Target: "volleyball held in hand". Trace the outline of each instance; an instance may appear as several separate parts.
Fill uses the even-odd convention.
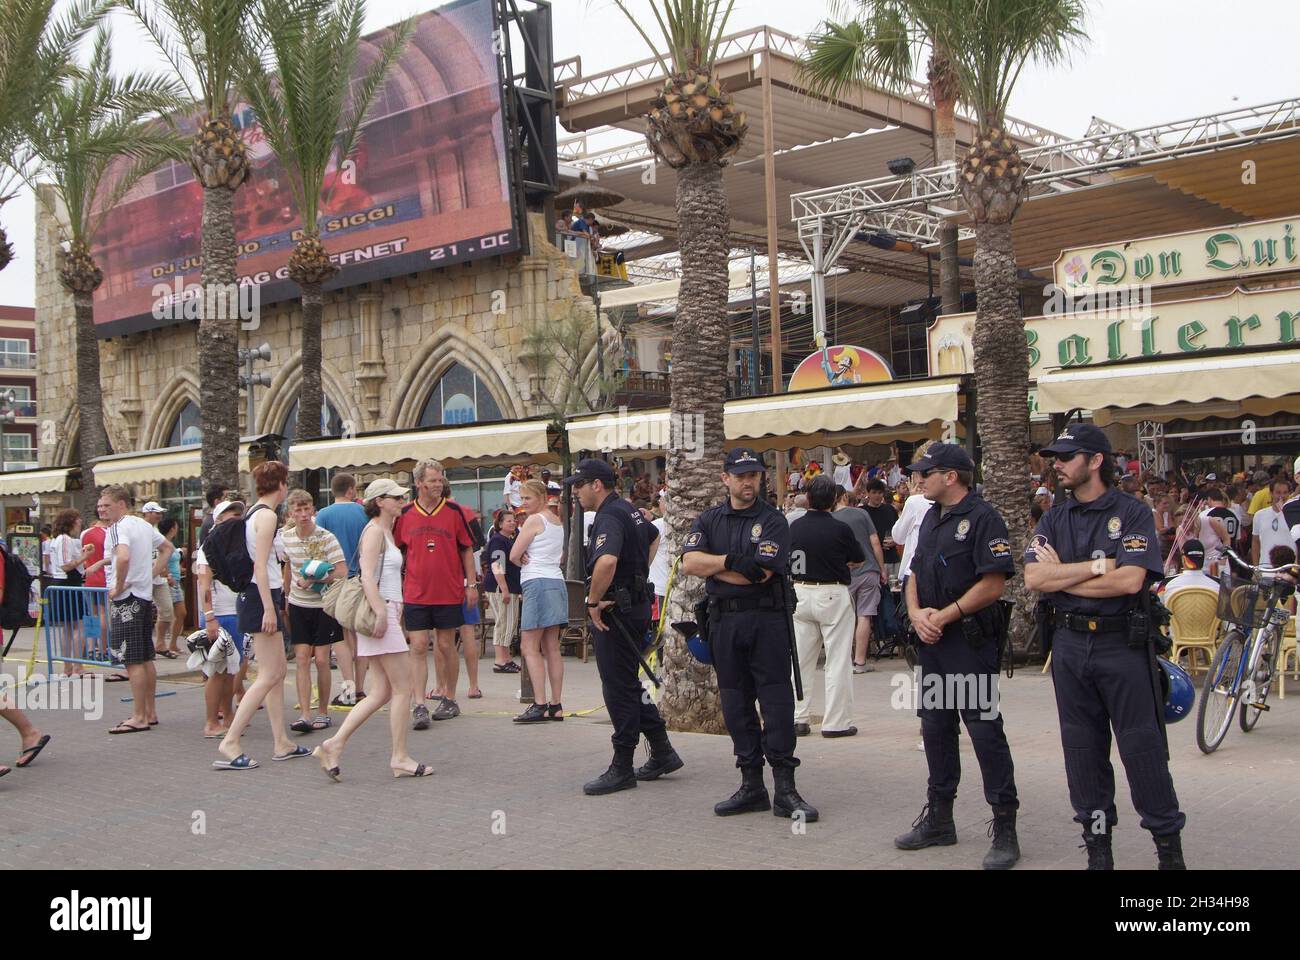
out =
[[[323,593],[328,585],[324,582],[333,570],[333,565],[323,560],[309,560],[303,564],[299,572],[302,578],[311,582],[308,588],[318,593]]]

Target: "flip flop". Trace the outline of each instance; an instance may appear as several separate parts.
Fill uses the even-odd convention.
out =
[[[481,691],[476,694],[468,694],[468,699],[482,699],[483,695]]]
[[[432,776],[434,772],[433,768],[420,762],[414,772],[403,770],[393,770],[394,779],[422,777]]]
[[[141,732],[149,732],[151,728],[149,726],[141,727],[132,726],[127,721],[122,721],[108,732],[114,735]]]
[[[217,760],[212,762],[212,768],[219,770],[245,770],[255,768],[259,766],[258,762],[250,759],[246,754],[242,754],[234,760]]]
[[[128,682],[130,678],[126,675],[121,673],[114,673],[105,677],[105,683]]]
[[[216,739],[220,740],[225,738],[225,732],[217,734],[211,735],[204,734],[203,737],[205,739]]]
[[[312,752],[300,745],[295,747],[293,751],[280,755],[273,755],[273,761],[281,761],[312,756]]]
[[[11,772],[10,768],[6,766],[0,765],[0,777],[4,776]]]
[[[289,729],[295,732],[304,733],[311,732],[312,726],[309,721],[300,718],[289,725]]]
[[[323,730],[332,727],[332,719],[327,716],[316,716],[311,724],[311,730]]]
[[[37,757],[43,749],[51,740],[51,735],[47,735],[42,736],[36,745],[25,749],[21,751],[19,759],[16,761],[15,766],[21,768],[29,766]]]
[[[323,751],[319,745],[312,751],[311,755],[317,758],[320,762],[322,769],[330,779],[336,782],[340,782],[340,768],[337,766],[327,767]]]
[[[159,725],[159,720],[149,721],[149,726],[151,727]]]

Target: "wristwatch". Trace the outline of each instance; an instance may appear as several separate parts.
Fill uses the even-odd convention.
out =
[[[600,606],[600,602],[591,602],[589,599],[586,603],[587,608],[595,608]]]

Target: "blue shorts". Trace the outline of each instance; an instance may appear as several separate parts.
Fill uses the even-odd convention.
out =
[[[522,585],[522,606],[520,630],[534,630],[554,626],[561,626],[567,624],[569,619],[568,604],[568,590],[564,580],[548,578],[524,581]]]
[[[481,621],[480,611],[478,604],[470,604],[467,600],[463,606],[463,611],[464,625],[478,625]]]
[[[220,627],[226,631],[231,637],[242,659],[244,652],[244,635],[238,628],[238,617],[234,614],[229,615],[217,615],[216,619]],[[199,624],[200,629],[206,629],[206,618],[200,613]]]

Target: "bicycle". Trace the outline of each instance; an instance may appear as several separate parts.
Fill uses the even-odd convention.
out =
[[[1247,565],[1234,551],[1226,548],[1223,553],[1229,564],[1221,577],[1217,617],[1228,629],[1213,658],[1205,678],[1198,709],[1197,744],[1208,755],[1221,744],[1235,715],[1243,732],[1252,732],[1262,713],[1270,709],[1267,702],[1279,665],[1279,655],[1283,629],[1291,616],[1284,603],[1296,591],[1296,579],[1300,579],[1300,565],[1277,567]]]

